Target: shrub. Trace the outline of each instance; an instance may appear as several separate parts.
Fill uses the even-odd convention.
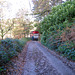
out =
[[[9,59],[10,59],[15,56],[17,56],[18,53],[17,52],[15,48],[9,48],[8,53],[7,52]]]
[[[75,46],[73,42],[63,42],[65,43],[59,46],[57,51],[64,55],[65,56],[69,59],[71,59],[75,61],[75,50],[74,46]]]
[[[19,52],[21,52],[25,43],[21,40],[15,39],[5,38],[7,39],[1,40],[0,41],[0,71],[2,71],[6,69],[1,67],[4,66],[9,60],[10,62],[10,59],[18,55]]]
[[[15,51],[20,52],[22,51],[22,46],[21,46],[17,44],[13,44],[13,49],[15,49]]]
[[[3,50],[1,51],[0,52],[0,65],[3,65],[9,61],[8,54]]]
[[[52,8],[52,12],[48,16],[44,17],[43,21],[40,22],[39,26],[37,26],[38,28],[37,29],[39,29],[39,31],[43,34],[43,36],[46,36],[45,34],[43,34],[43,31],[44,33],[50,34],[50,32],[57,31],[57,30],[62,30],[64,29],[67,27],[66,25],[68,22],[72,21],[72,18],[74,18],[75,17],[75,1],[73,0],[73,1],[68,1],[64,3],[57,6],[56,6]],[[46,42],[46,39],[44,40],[44,39],[41,39]],[[65,24],[65,23],[67,23]]]
[[[57,6],[52,7],[52,10],[50,14],[45,17],[44,18],[39,24],[40,25],[36,25],[37,29],[39,29],[40,33],[42,34],[41,37],[41,43],[49,48],[57,51],[64,55],[69,59],[75,60],[73,59],[75,59],[75,55],[73,54],[75,54],[75,50],[71,50],[74,49],[75,49],[74,47],[70,48],[72,46],[72,42],[71,44],[69,43],[70,45],[69,46],[68,48],[68,45],[65,44],[68,44],[68,43],[66,43],[67,39],[66,37],[69,37],[67,35],[69,34],[72,27],[74,27],[75,23],[75,0],[70,0],[72,1],[67,1],[64,3]],[[65,40],[64,42],[62,38],[65,38]],[[70,39],[67,40],[70,42]],[[65,37],[64,35],[63,33],[65,33]],[[68,27],[69,30],[67,30]],[[71,42],[73,41],[72,39]]]

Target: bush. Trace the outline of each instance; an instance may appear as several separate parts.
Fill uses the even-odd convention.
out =
[[[72,17],[73,19],[75,16],[75,1],[74,0],[72,1],[68,1],[64,3],[59,5],[52,8],[52,12],[47,16],[43,19],[44,20],[40,22],[39,26],[36,26],[39,28],[36,28],[40,30],[39,31],[43,34],[43,32],[49,34],[51,33],[49,32],[57,31],[58,30],[62,30],[66,28],[67,26],[66,25],[67,23],[72,21]],[[46,39],[44,40],[43,38],[43,41],[46,41]],[[44,37],[45,35],[46,34],[43,35]],[[65,23],[66,23],[66,24],[65,25]]]
[[[17,44],[13,44],[13,49],[15,49],[15,51],[20,52],[22,51],[22,46]]]
[[[65,42],[64,44],[59,46],[57,51],[64,55],[65,56],[69,59],[71,59],[75,61],[75,50],[74,45],[75,47],[74,43],[70,42]]]
[[[0,40],[0,71],[3,71],[3,69],[6,69],[1,67],[4,66],[9,60],[10,62],[10,59],[18,55],[19,52],[21,52],[25,43],[26,42],[21,41],[23,40],[13,39],[7,38],[3,40]]]
[[[71,36],[70,35],[72,34],[68,35],[71,31],[72,27],[74,28],[75,22],[75,0],[71,0],[73,1],[67,1],[64,3],[57,6],[52,7],[52,10],[50,14],[45,17],[44,18],[39,24],[40,25],[36,25],[37,29],[39,29],[40,33],[42,34],[41,37],[41,43],[49,48],[53,50],[55,50],[59,52],[64,55],[69,59],[75,60],[75,56],[74,53],[75,55],[75,50],[72,49],[75,49],[74,47],[70,48],[71,45],[72,47],[72,43],[71,44],[69,43],[70,44],[68,48],[68,45],[65,44],[69,44],[65,42],[68,41],[70,42],[70,41],[69,37],[68,39],[66,38]],[[71,40],[71,42],[74,41],[75,40]],[[64,37],[65,39],[63,42]]]
[[[21,44],[26,43],[26,42],[31,40],[31,38],[21,38],[20,40],[24,42],[21,42]]]
[[[8,52],[7,52],[9,59],[10,59],[15,56],[17,56],[17,54],[18,54],[16,49],[14,48],[9,48]]]
[[[3,50],[1,51],[0,52],[0,65],[3,65],[9,61],[8,54]]]

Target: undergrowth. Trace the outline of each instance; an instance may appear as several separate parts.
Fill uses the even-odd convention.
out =
[[[48,16],[44,17],[44,18],[40,23],[35,25],[37,28],[37,29],[41,34],[41,43],[51,49],[56,51],[60,53],[60,55],[64,56],[70,60],[71,60],[75,61],[75,0],[71,0],[73,1],[67,1],[64,3],[57,6],[52,7],[52,11],[51,12]]]
[[[2,74],[2,72],[6,71],[5,64],[6,66],[6,62],[7,64],[13,57],[18,56],[18,52],[19,54],[23,49],[24,46],[27,41],[20,39],[21,40],[17,39],[5,38],[7,39],[1,40],[0,41],[0,74]]]

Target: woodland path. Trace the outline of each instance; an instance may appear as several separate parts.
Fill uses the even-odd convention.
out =
[[[28,45],[27,48],[27,52],[25,60],[26,62],[24,66],[24,69],[22,75],[75,75],[75,72],[67,66],[58,58],[52,54],[53,53],[48,52],[47,48],[46,48],[37,41],[31,41],[31,42],[26,45]]]

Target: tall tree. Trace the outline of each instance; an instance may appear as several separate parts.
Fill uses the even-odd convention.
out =
[[[35,18],[36,16],[38,20],[42,19],[42,18],[50,13],[51,9],[51,7],[52,7],[63,2],[63,0],[32,0],[33,2],[34,7],[33,10],[34,15],[36,15]]]
[[[0,35],[3,40],[4,37],[9,31],[13,29],[14,25],[14,19],[10,20],[10,19],[6,20],[1,20],[0,25]]]
[[[25,20],[21,18],[17,18],[17,22],[14,27],[13,32],[14,37],[18,36],[18,38],[24,37],[28,36],[31,28],[32,28],[31,24],[33,23],[31,22],[27,19],[25,19]]]
[[[30,30],[32,27],[31,23],[33,23],[29,21],[28,15],[28,11],[25,10],[27,9],[20,9],[17,14],[16,17],[17,17],[16,21],[17,19],[17,24],[15,26],[13,30],[13,33],[16,38],[17,35],[20,39],[21,36],[25,37],[29,35]]]
[[[33,11],[34,15],[38,16],[39,18],[37,19],[40,19],[49,13],[50,9],[51,5],[50,7],[49,0],[32,0],[34,5]]]
[[[8,21],[11,22],[8,20],[4,20],[4,15],[5,17],[4,13],[5,15],[5,8],[6,10],[9,6],[9,3],[5,2],[7,1],[2,0],[0,2],[0,35],[2,39],[3,39],[3,38],[8,32],[9,31],[12,29],[12,24],[9,24]]]

